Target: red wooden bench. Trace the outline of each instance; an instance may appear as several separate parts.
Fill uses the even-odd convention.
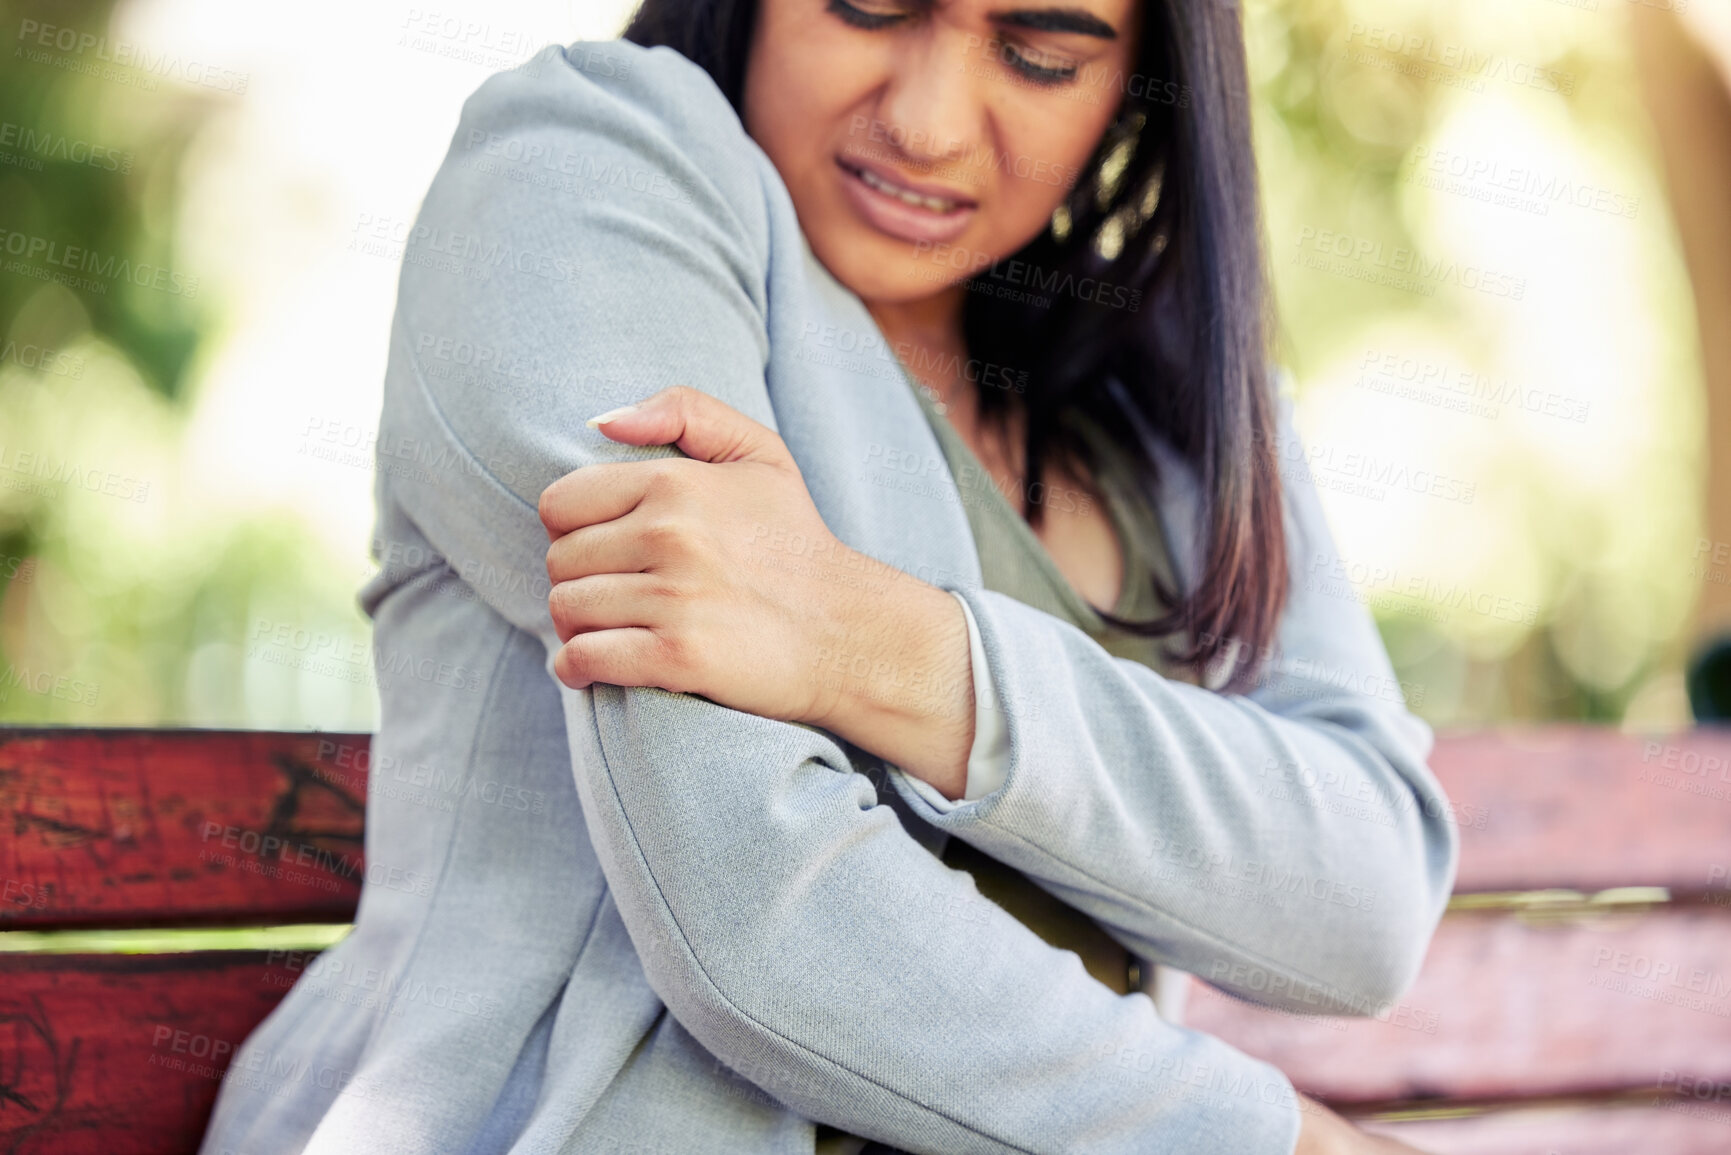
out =
[[[1433,1152],[1723,1155],[1731,1139],[1731,731],[1700,730],[1655,741],[1583,726],[1444,735],[1432,763],[1453,798],[1464,844],[1457,896],[1415,989],[1372,1019],[1346,1020],[1268,1013],[1191,983],[1185,1021],[1279,1064],[1301,1088]],[[8,821],[0,871],[0,1151],[28,1155],[157,1155],[194,1150],[232,1051],[306,969],[305,951],[228,950],[157,954],[52,953],[75,930],[346,924],[361,885],[368,736],[177,731],[0,731],[0,799]]]

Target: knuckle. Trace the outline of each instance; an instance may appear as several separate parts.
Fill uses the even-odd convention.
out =
[[[572,625],[572,618],[566,588],[567,582],[553,585],[548,597],[549,613],[556,627],[564,637],[569,633]]]
[[[653,551],[658,554],[674,552],[681,548],[686,536],[684,525],[680,520],[671,516],[663,515],[649,519],[640,531],[643,542]]]
[[[588,680],[588,675],[586,655],[580,639],[571,639],[564,644],[555,659],[555,672],[561,680],[568,683]]]
[[[573,570],[571,551],[567,537],[561,537],[550,545],[546,554],[546,572],[551,582],[558,583],[565,579]]]
[[[554,482],[542,491],[538,500],[537,509],[538,516],[542,523],[551,528],[556,528],[557,512],[559,501],[559,496],[558,492],[559,482]]]
[[[696,476],[687,467],[695,463],[685,458],[669,458],[657,463],[649,488],[656,497],[663,499],[681,499],[695,491]]]
[[[659,670],[662,687],[672,692],[679,693],[691,692],[698,689],[693,676],[695,672],[688,644],[675,632],[657,632],[652,642],[646,643],[648,652],[644,655]]]

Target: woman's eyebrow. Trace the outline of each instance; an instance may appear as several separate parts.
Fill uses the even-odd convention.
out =
[[[1061,8],[1021,9],[993,12],[989,18],[993,23],[1039,31],[1077,34],[1115,41],[1118,33],[1112,26],[1091,13],[1079,8]]]

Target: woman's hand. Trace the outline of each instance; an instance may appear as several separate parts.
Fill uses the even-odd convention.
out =
[[[819,725],[960,797],[972,730],[973,699],[965,621],[950,595],[849,549],[829,532],[813,503],[797,466],[778,434],[706,394],[680,386],[590,421],[614,441],[637,445],[675,444],[686,456],[584,466],[550,485],[541,496],[539,512],[553,542],[548,553],[551,615],[563,644],[554,671],[567,686],[582,688],[596,682],[694,693],[759,716]]]

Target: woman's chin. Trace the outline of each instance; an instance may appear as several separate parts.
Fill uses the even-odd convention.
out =
[[[905,255],[880,262],[850,261],[826,265],[839,282],[868,304],[907,304],[931,298],[962,283],[966,276],[946,269],[943,277],[933,277],[937,270]]]

